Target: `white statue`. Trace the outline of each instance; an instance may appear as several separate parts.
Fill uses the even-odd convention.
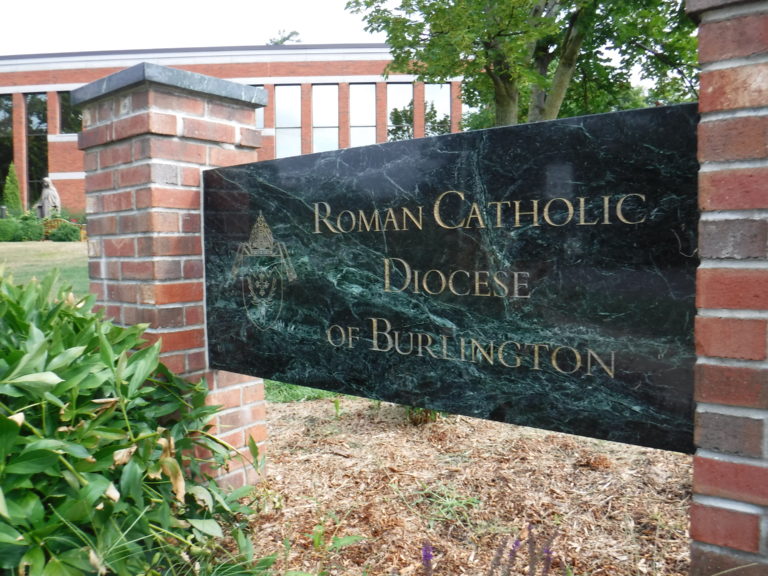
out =
[[[43,187],[39,203],[40,209],[40,216],[44,218],[51,217],[55,212],[57,215],[60,210],[60,198],[58,193],[50,178],[46,177],[43,180]]]

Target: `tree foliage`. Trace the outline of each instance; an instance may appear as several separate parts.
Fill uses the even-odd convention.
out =
[[[457,76],[463,77],[463,99],[469,106],[494,108],[496,126],[555,118],[562,113],[580,113],[611,110],[638,103],[638,95],[630,80],[633,72],[654,85],[649,96],[660,101],[681,101],[695,96],[695,49],[694,24],[686,17],[682,0],[412,0],[347,0],[347,10],[362,14],[368,31],[385,33],[393,55],[388,71],[414,73],[423,81],[442,82]]]
[[[295,30],[288,32],[282,29],[278,31],[278,36],[269,39],[266,45],[284,45],[290,42],[300,43],[301,41],[299,37],[300,36],[299,32],[295,31]]]

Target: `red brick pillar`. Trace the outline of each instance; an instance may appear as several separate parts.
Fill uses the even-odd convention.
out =
[[[699,245],[701,264],[697,279],[697,303],[696,342],[698,357],[695,392],[697,403],[695,438],[698,450],[694,463],[693,502],[691,509],[692,575],[709,576],[727,570],[737,576],[768,575],[768,365],[767,342],[768,312],[768,24],[768,4],[764,1],[710,0],[687,0],[688,12],[700,19],[699,52],[701,75],[699,143],[700,173],[699,198],[701,213]]]
[[[15,92],[12,96],[12,124],[13,146],[13,160],[19,184],[19,188],[22,210],[28,210],[28,184],[27,141],[26,101],[24,94]]]
[[[207,369],[202,240],[201,169],[255,161],[261,133],[254,129],[256,108],[265,104],[264,92],[248,86],[156,65],[140,64],[73,91],[73,101],[83,109],[83,130],[79,137],[79,147],[85,151],[86,178],[85,183],[88,220],[90,285],[106,315],[119,324],[149,323],[148,338],[162,340],[162,361],[176,372],[192,379],[207,378],[211,403],[224,407],[214,424],[216,433],[236,448],[246,447],[249,436],[259,443],[266,439],[265,406],[261,379]],[[224,474],[225,483],[240,485],[247,481],[247,469],[235,467]]]
[[[415,82],[413,85],[413,98],[412,102],[413,106],[413,138],[421,138],[425,136],[425,108],[425,86],[423,82]]]

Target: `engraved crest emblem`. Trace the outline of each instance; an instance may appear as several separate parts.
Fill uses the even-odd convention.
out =
[[[283,292],[286,284],[293,282],[297,277],[284,243],[275,241],[273,234],[261,211],[251,230],[249,240],[239,245],[232,270],[232,275],[235,285],[239,287],[247,318],[258,330],[267,330],[278,320],[283,306]]]

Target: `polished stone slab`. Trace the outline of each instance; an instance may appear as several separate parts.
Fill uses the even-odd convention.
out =
[[[678,451],[692,451],[693,333],[697,211],[696,106],[683,105],[577,118],[384,144],[206,171],[204,175],[204,217],[209,358],[212,367],[420,407]]]

